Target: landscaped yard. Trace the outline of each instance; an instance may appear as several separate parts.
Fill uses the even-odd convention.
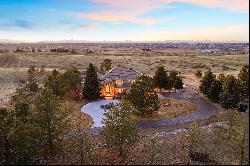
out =
[[[158,112],[151,115],[137,116],[133,115],[133,118],[136,118],[138,120],[153,120],[167,118],[173,118],[187,115],[191,113],[196,110],[196,108],[195,104],[191,103],[191,102],[179,99],[165,98],[167,99],[160,99],[160,102],[161,106]]]

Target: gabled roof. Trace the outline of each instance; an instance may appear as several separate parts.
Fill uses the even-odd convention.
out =
[[[110,70],[105,74],[100,77],[101,80],[129,80],[136,79],[138,77],[142,76],[143,74],[133,69],[129,68],[119,65],[115,67]]]

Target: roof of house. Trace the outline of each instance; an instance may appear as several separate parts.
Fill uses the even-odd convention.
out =
[[[105,74],[100,77],[101,80],[131,80],[143,75],[143,74],[133,69],[129,68],[119,65],[115,67],[110,70]]]

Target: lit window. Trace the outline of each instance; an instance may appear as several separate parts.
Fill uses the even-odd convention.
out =
[[[116,80],[116,84],[118,85],[122,85],[123,84],[123,80]]]

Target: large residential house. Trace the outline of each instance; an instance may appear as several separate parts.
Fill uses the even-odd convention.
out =
[[[101,95],[106,98],[110,98],[119,97],[126,93],[130,90],[132,83],[139,77],[143,75],[143,74],[133,69],[124,67],[125,66],[118,65],[107,72],[105,73],[98,73],[98,76],[101,82]]]

